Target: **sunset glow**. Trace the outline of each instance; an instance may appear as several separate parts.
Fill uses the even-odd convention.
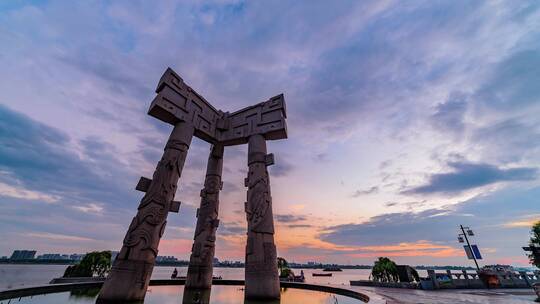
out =
[[[143,194],[133,189],[141,176],[151,178],[172,127],[146,114],[161,76],[169,65],[217,108],[231,112],[283,93],[287,107],[288,139],[268,141],[268,152],[275,155],[275,163],[269,169],[278,255],[297,262],[371,264],[379,255],[412,265],[472,265],[457,239],[460,224],[474,229],[472,240],[485,256],[481,264],[508,263],[523,267],[529,264],[522,247],[527,245],[531,225],[540,219],[540,1],[401,1],[305,2],[221,1],[153,2],[53,1],[8,1],[0,4],[0,247],[0,256],[9,256],[14,249],[34,249],[41,253],[55,252],[80,253],[92,250],[119,250]],[[244,261],[247,228],[244,204],[246,200],[247,146],[225,147],[216,247],[216,258]],[[166,227],[158,253],[189,260],[210,144],[194,137],[174,199],[182,202],[179,213],[169,213]]]

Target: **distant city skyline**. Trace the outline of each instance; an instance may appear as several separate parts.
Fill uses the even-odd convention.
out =
[[[529,265],[525,251],[532,223],[540,218],[540,1],[342,1],[328,5],[328,1],[262,2],[255,1],[167,2],[158,6],[150,2],[68,1],[1,1],[0,7],[0,194],[0,257],[17,248],[33,248],[39,252],[86,252],[119,248],[142,195],[133,189],[141,176],[151,177],[171,128],[146,115],[160,76],[169,65],[217,108],[238,109],[283,92],[287,105],[288,140],[268,142],[268,152],[275,154],[275,165],[270,168],[278,256],[297,262],[321,260],[343,264],[371,264],[380,256],[388,256],[400,264],[472,265],[457,238],[460,224],[475,228],[475,240],[484,258],[479,264]],[[216,256],[229,260],[242,260],[245,252],[246,226],[245,219],[247,147],[229,147],[225,151]],[[175,199],[182,202],[178,215],[170,213],[158,255],[189,258],[209,147],[208,143],[193,139]]]
[[[43,253],[38,256],[36,250],[26,249],[17,249],[12,252],[11,256],[0,256],[0,259],[6,259],[15,262],[23,260],[25,261],[32,260],[43,260],[74,261],[80,261],[87,253]],[[288,261],[288,265],[295,268],[299,267],[310,268],[316,268],[330,265],[349,266],[359,266],[370,267],[373,265],[365,264],[345,264],[327,263],[323,261],[309,261],[302,263],[303,262]],[[157,264],[171,265],[166,263],[176,262],[183,263],[186,268],[190,259],[184,259],[173,256],[163,256],[159,255],[156,259]],[[237,265],[237,267],[243,267],[244,261],[221,260],[217,257],[214,257],[214,266],[218,266]],[[449,269],[452,268],[465,268],[474,269],[473,267],[461,265],[443,265]],[[429,265],[413,265],[421,269],[433,267]],[[111,251],[112,253],[111,260],[114,260],[119,251]],[[29,254],[34,257],[22,256],[17,256],[22,253],[27,255]]]

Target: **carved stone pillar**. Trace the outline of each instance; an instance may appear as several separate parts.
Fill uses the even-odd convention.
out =
[[[124,238],[123,245],[101,290],[98,299],[98,303],[117,301],[139,301],[144,299],[153,269],[155,259],[158,254],[158,245],[165,228],[168,211],[178,211],[179,203],[173,201],[177,187],[177,183],[181,175],[187,153],[194,131],[193,125],[180,121],[175,126],[165,147],[163,155],[154,172],[152,180],[142,178],[136,189],[146,192],[139,205],[137,214],[133,219]]]
[[[211,288],[213,273],[213,261],[215,250],[216,229],[219,223],[218,217],[219,205],[219,193],[222,187],[221,175],[222,175],[224,149],[222,145],[214,145],[209,156],[204,187],[201,191],[201,202],[200,207],[197,211],[197,221],[194,239],[186,281],[186,288],[205,289]]]
[[[249,169],[248,176],[245,180],[245,186],[248,187],[247,198],[245,209],[248,225],[247,241],[245,263],[245,297],[249,299],[276,299],[280,297],[280,289],[277,265],[277,260],[276,247],[274,243],[274,230],[272,206],[272,202],[267,165],[273,164],[273,155],[266,155],[266,139],[261,135],[253,135],[249,137],[248,156],[248,161]]]

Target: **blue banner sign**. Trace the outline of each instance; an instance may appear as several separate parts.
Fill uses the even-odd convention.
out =
[[[482,257],[478,248],[477,245],[471,245],[472,249],[472,251],[477,260],[483,259],[482,258]]]
[[[471,245],[471,247],[470,248],[467,244],[466,246],[465,244],[464,249],[468,258],[469,259],[473,259],[475,258],[479,260],[480,259],[482,259],[482,257],[478,248],[477,245]]]

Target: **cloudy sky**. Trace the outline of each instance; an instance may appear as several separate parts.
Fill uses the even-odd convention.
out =
[[[287,104],[289,139],[269,143],[269,151],[275,154],[277,164],[270,168],[278,254],[290,260],[369,264],[378,256],[389,256],[404,264],[470,265],[456,239],[460,223],[473,227],[486,263],[528,264],[521,247],[527,243],[531,222],[540,219],[540,5],[538,1],[393,1],[279,1],[197,1],[1,1],[0,6],[0,240],[0,255],[9,255],[13,249],[36,249],[40,252],[83,252],[96,249],[118,249],[142,194],[133,190],[140,176],[151,176],[172,127],[145,115],[160,77],[169,65],[217,108],[233,111],[284,92]],[[243,206],[245,199],[246,147],[231,147],[226,149],[216,256],[222,259],[243,259],[246,227]],[[183,202],[179,214],[170,213],[167,230],[160,244],[160,254],[188,259],[209,144],[194,138],[176,197]]]

